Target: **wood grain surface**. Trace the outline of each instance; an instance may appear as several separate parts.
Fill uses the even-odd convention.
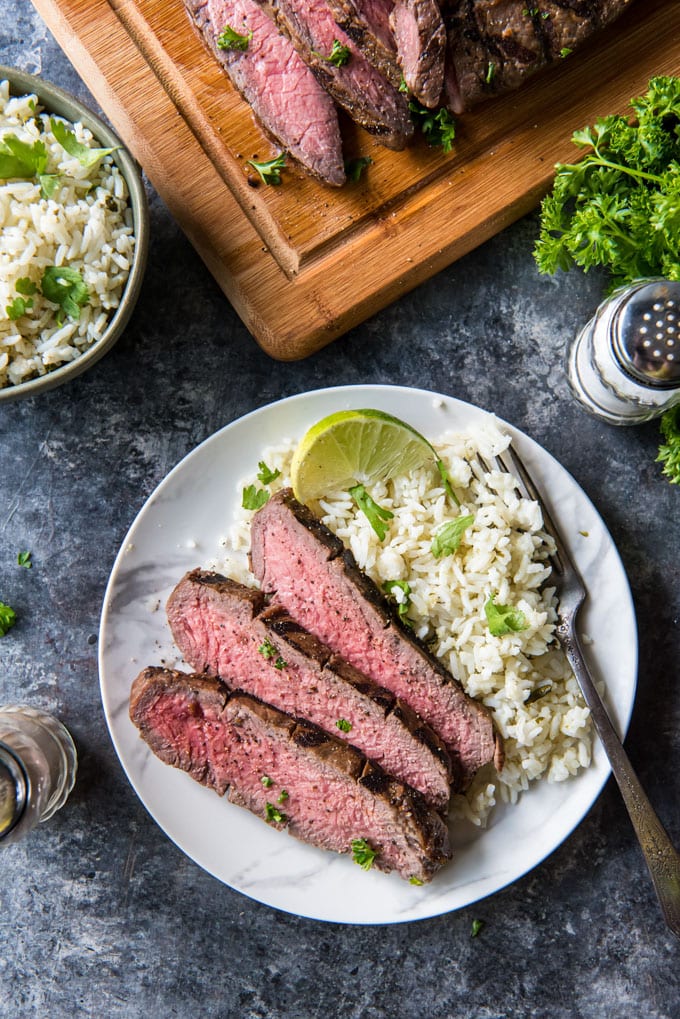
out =
[[[359,183],[335,190],[313,181],[293,166],[286,169],[281,187],[255,186],[245,160],[271,158],[277,152],[192,28],[180,0],[31,0],[260,346],[275,359],[292,360],[311,354],[534,208],[551,183],[555,161],[573,160],[572,132],[604,114],[625,111],[630,97],[644,92],[649,76],[680,73],[680,4],[675,0],[638,0],[624,17],[596,41],[517,91],[458,118],[455,148],[447,156],[421,142],[399,154],[380,147],[369,135],[343,120],[346,157],[369,155],[374,161]]]

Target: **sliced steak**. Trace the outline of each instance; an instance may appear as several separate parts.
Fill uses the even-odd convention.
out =
[[[185,0],[186,7],[203,40],[225,70],[236,88],[248,103],[265,130],[312,175],[331,185],[340,186],[346,181],[337,111],[331,99],[297,53],[289,40],[281,36],[271,21],[253,0]],[[227,26],[248,38],[247,49],[220,49],[218,39]]]
[[[399,88],[402,77],[401,70],[397,62],[396,45],[388,19],[394,7],[394,0],[328,0],[336,22],[363,53],[372,65],[378,69],[395,88]]]
[[[434,0],[396,0],[390,19],[390,23],[397,46],[397,59],[409,92],[424,105],[429,108],[437,107],[442,94],[446,46],[446,32],[439,4]]]
[[[446,808],[450,796],[451,766],[449,755],[435,733],[405,704],[352,667],[294,621],[282,607],[265,608],[263,594],[220,575],[196,569],[187,574],[173,590],[166,609],[174,639],[186,662],[197,672],[219,676],[230,688],[239,688],[296,717],[306,718],[330,733],[353,744],[392,775],[418,789],[435,808]]]
[[[311,511],[296,500],[290,490],[283,490],[271,498],[254,516],[251,531],[251,566],[265,593],[273,595],[298,622],[361,671],[408,703],[442,738],[460,772],[463,786],[481,766],[494,759],[500,764],[502,757],[488,709],[468,696],[441,663],[399,621],[374,583],[358,567],[351,553]]]
[[[406,97],[387,81],[336,23],[327,0],[258,0],[271,14],[277,25],[291,40],[320,83],[359,125],[376,137],[383,145],[396,150],[403,149],[414,133]],[[339,67],[329,60],[335,41],[349,51],[349,59]]]
[[[454,66],[462,106],[468,108],[490,96],[516,88],[539,70],[569,55],[596,32],[615,20],[634,0],[547,0],[536,6],[520,0],[460,0],[454,4],[447,19],[450,56]]]
[[[302,840],[320,848],[348,853],[354,839],[364,839],[376,853],[375,866],[386,871],[396,870],[403,878],[429,881],[450,855],[447,828],[439,815],[428,807],[421,794],[387,775],[379,766],[367,760],[358,750],[307,722],[297,720],[245,693],[230,693],[218,679],[147,667],[132,683],[129,715],[153,753],[163,761],[188,773],[197,781],[223,795],[229,788],[229,799]]]

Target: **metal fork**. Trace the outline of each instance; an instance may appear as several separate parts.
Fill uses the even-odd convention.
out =
[[[545,531],[555,542],[555,552],[551,555],[552,571],[551,579],[555,584],[558,607],[558,622],[556,634],[573,670],[591,714],[598,735],[603,745],[629,814],[658,897],[665,920],[673,933],[680,938],[680,857],[652,807],[630,763],[591,676],[583,656],[576,629],[577,614],[587,595],[585,586],[550,515],[545,502],[516,451],[511,447],[495,458],[500,468],[514,476],[520,494],[538,502],[542,511]]]

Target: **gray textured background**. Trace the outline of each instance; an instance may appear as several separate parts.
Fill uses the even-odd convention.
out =
[[[595,276],[538,277],[531,255],[538,217],[531,215],[320,353],[296,364],[275,364],[256,346],[151,187],[151,261],[139,305],[123,340],[92,371],[63,389],[0,410],[0,598],[15,606],[21,620],[0,644],[0,702],[23,699],[57,712],[71,728],[80,753],[79,781],[66,808],[41,830],[0,854],[0,1016],[111,1016],[347,1017],[365,1019],[451,1017],[676,1019],[680,1014],[679,944],[664,926],[618,791],[611,781],[579,829],[544,864],[500,894],[451,915],[406,926],[356,928],[322,924],[271,911],[222,886],[183,856],[148,817],[125,778],[108,738],[99,698],[96,637],[103,592],[116,552],[135,513],[167,471],[202,439],[247,411],[287,395],[328,385],[376,382],[432,388],[489,408],[532,435],[562,462],[595,502],[619,547],[631,583],[639,624],[641,668],[635,711],[627,743],[630,756],[673,838],[680,844],[680,696],[678,692],[680,491],[663,480],[655,462],[659,426],[615,429],[588,417],[568,395],[563,368],[564,346],[597,306],[603,281]],[[1,62],[39,73],[97,107],[36,13],[24,0],[0,0]],[[15,567],[18,548],[33,551],[33,570]],[[478,938],[469,937],[475,917],[486,923]]]

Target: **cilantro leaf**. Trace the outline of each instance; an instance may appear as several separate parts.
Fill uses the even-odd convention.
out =
[[[37,291],[37,285],[27,277],[21,277],[16,280],[15,288],[18,293],[27,296],[33,296]]]
[[[438,459],[435,465],[441,477],[443,486],[448,495],[457,506],[461,505],[453,490],[447,468],[442,460]]]
[[[58,305],[64,313],[75,321],[80,317],[81,307],[88,303],[89,293],[87,286],[79,272],[67,266],[47,266],[44,270],[41,282],[41,288],[43,296]]]
[[[53,197],[56,192],[61,180],[58,174],[41,174],[37,177],[41,188],[41,197],[45,199],[49,199]]]
[[[271,484],[281,473],[279,469],[271,470],[264,461],[258,461],[258,470],[257,477],[260,482],[265,485]]]
[[[53,134],[56,140],[68,154],[77,159],[81,166],[88,168],[95,166],[101,159],[115,151],[115,148],[104,148],[92,147],[77,140],[75,133],[69,130],[64,122],[55,118],[51,118],[50,125]]]
[[[252,160],[245,161],[256,170],[264,184],[276,186],[281,184],[281,170],[285,168],[287,155],[286,152],[282,152],[276,157],[268,161],[259,162]]]
[[[413,121],[419,128],[428,145],[432,147],[441,147],[445,154],[451,151],[455,137],[455,122],[449,110],[443,107],[435,112],[423,106],[417,99],[410,99],[409,108]]]
[[[25,315],[27,310],[31,309],[34,303],[32,298],[26,299],[20,296],[13,299],[9,305],[5,309],[8,317],[11,321],[15,321]]]
[[[364,485],[360,484],[349,488],[349,493],[356,503],[359,508],[367,518],[371,526],[381,541],[385,538],[388,528],[387,521],[393,518],[394,514],[390,511],[376,503],[367,492]]]
[[[17,618],[16,612],[8,605],[0,601],[0,637],[3,637],[16,622]]]
[[[28,569],[32,568],[32,562],[31,558],[32,554],[30,551],[19,551],[17,555],[17,563],[18,565]]]
[[[471,927],[471,937],[473,938],[478,936],[482,930],[485,925],[483,920],[477,919],[473,919]]]
[[[242,497],[242,508],[249,510],[258,510],[269,500],[269,493],[263,489],[257,489],[255,485],[244,486]]]
[[[222,50],[229,50],[246,51],[253,36],[252,30],[244,34],[240,34],[227,24],[218,37],[217,42],[217,47]]]
[[[373,163],[372,157],[364,156],[366,157],[358,157],[354,159],[345,161],[344,166],[345,172],[348,182],[353,183],[357,183],[360,179],[363,173],[364,169]]]
[[[676,404],[662,415],[660,422],[661,433],[665,441],[660,446],[657,461],[664,464],[662,472],[673,484],[680,484],[680,404]]]
[[[466,529],[474,522],[473,514],[466,514],[444,524],[435,534],[431,544],[431,550],[434,557],[439,558],[450,555],[456,552]]]
[[[4,135],[0,143],[0,179],[31,179],[43,174],[47,166],[48,153],[45,145],[40,139],[31,144],[26,143],[11,133]]]
[[[400,618],[409,625],[411,624],[407,617],[408,611],[411,604],[411,597],[410,599],[411,590],[409,582],[401,580],[393,580],[383,582],[383,589],[388,595],[392,595],[397,605],[397,613]],[[392,593],[396,588],[402,592],[403,596],[401,601],[397,600]]]
[[[364,870],[370,870],[378,853],[377,851],[372,849],[368,843],[364,838],[351,840],[351,847],[353,860]]]
[[[485,613],[490,633],[494,636],[502,636],[508,633],[522,631],[528,627],[525,615],[521,610],[512,606],[496,604],[492,594],[484,606]]]

